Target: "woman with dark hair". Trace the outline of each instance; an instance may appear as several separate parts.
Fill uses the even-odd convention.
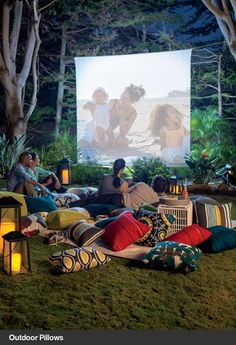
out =
[[[151,186],[156,193],[158,193],[158,195],[165,194],[166,190],[167,192],[168,183],[166,178],[160,175],[155,175],[152,180],[151,185]]]
[[[125,159],[118,159],[114,161],[113,168],[113,174],[107,174],[103,176],[98,189],[98,196],[110,194],[118,194],[122,195],[123,201],[124,206],[128,208],[138,209],[142,204],[147,203],[155,203],[159,201],[158,195],[151,187],[144,183],[140,182],[129,188],[128,182],[122,179],[122,175],[124,171],[125,167]]]

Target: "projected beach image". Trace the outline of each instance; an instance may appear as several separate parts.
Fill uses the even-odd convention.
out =
[[[98,57],[89,57],[75,58],[76,66],[77,98],[77,137],[78,157],[80,161],[97,162],[104,164],[109,164],[119,157],[124,158],[129,165],[137,158],[148,157],[160,157],[168,166],[180,166],[184,164],[184,155],[190,152],[190,69],[191,49],[170,52]]]

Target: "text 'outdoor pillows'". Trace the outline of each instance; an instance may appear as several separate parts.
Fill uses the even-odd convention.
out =
[[[154,212],[150,212],[150,211],[143,209],[141,209],[134,213],[134,217],[139,221],[144,224],[148,225],[148,232],[142,237],[137,241],[135,243],[139,245],[152,247],[156,245],[160,241],[164,240],[167,234],[168,230],[174,222],[176,218],[173,215]]]
[[[145,235],[149,229],[148,225],[142,223],[137,220],[133,217],[132,213],[126,211],[121,214],[117,219],[105,226],[105,232],[101,237],[109,247],[113,251],[120,251],[126,248]]]
[[[98,267],[105,264],[110,261],[110,258],[106,255],[94,249],[88,247],[86,248],[78,248],[66,250],[50,255],[48,259],[61,273],[65,273],[76,272],[80,270],[88,270],[92,268]]]
[[[193,224],[191,225],[186,227],[174,234],[170,236],[168,236],[167,240],[186,244],[193,246],[196,246],[200,244],[209,238],[212,234],[210,231],[205,228],[202,227],[197,224]]]
[[[178,243],[171,241],[164,241],[159,243],[146,254],[143,260],[143,262],[153,268],[171,270],[171,271],[175,270],[185,272],[191,271],[195,271],[197,267],[196,261],[201,255],[201,251],[199,248],[180,243]]]

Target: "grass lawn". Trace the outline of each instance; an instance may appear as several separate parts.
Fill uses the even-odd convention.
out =
[[[0,270],[0,330],[30,329],[61,330],[118,330],[122,329],[147,330],[236,330],[236,249],[217,254],[203,254],[198,261],[199,268],[194,272],[186,274],[154,270],[146,267],[143,263],[112,257],[110,262],[103,266],[87,271],[80,271],[75,273],[56,275],[47,259],[50,254],[69,247],[68,245],[49,246],[43,243],[41,238],[35,237],[30,239],[32,273],[24,275],[10,277]],[[234,201],[233,218],[236,219],[236,205]]]

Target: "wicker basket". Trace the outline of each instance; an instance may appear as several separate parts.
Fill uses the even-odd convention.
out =
[[[171,225],[170,229],[168,230],[167,237],[183,229],[183,228],[192,224],[193,208],[192,202],[190,201],[187,205],[183,206],[175,206],[163,204],[159,204],[158,208],[158,212],[166,214],[171,214],[175,216],[176,218],[175,222]]]

